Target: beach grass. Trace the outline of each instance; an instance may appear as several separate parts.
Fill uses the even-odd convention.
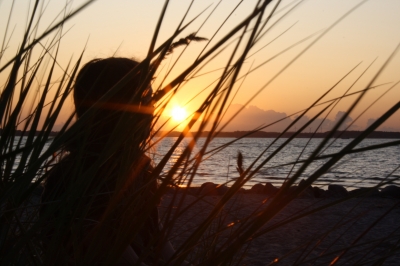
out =
[[[162,76],[157,76],[166,57],[172,53],[177,53],[177,47],[190,45],[195,42],[205,42],[207,48],[185,69],[155,90],[156,110],[151,136],[164,129],[156,122],[175,94],[186,89],[187,80],[195,76],[228,45],[234,46],[222,72],[207,95],[187,122],[181,134],[153,170],[151,180],[158,180],[159,186],[154,196],[146,201],[138,195],[146,186],[136,194],[124,196],[125,205],[116,212],[114,208],[118,202],[132,162],[138,162],[141,152],[151,152],[154,143],[141,141],[143,135],[147,133],[138,119],[127,112],[122,116],[98,160],[90,168],[85,168],[79,155],[74,162],[73,174],[79,177],[67,191],[69,198],[51,206],[44,215],[37,215],[42,204],[39,196],[46,172],[59,161],[67,145],[77,140],[87,140],[79,149],[84,150],[91,142],[87,126],[96,116],[96,103],[82,118],[74,122],[75,113],[71,114],[62,129],[54,137],[52,131],[65,103],[70,97],[76,75],[82,64],[83,51],[78,60],[69,63],[61,77],[53,76],[64,32],[63,25],[90,6],[93,1],[88,1],[71,13],[66,13],[60,21],[41,34],[37,34],[36,25],[40,19],[40,1],[35,1],[32,11],[29,15],[26,30],[17,53],[5,61],[7,33],[3,36],[3,45],[0,51],[0,74],[7,80],[1,90],[0,107],[1,146],[0,215],[0,264],[5,265],[54,265],[62,258],[64,264],[92,265],[97,263],[116,264],[130,242],[142,230],[151,214],[151,206],[164,199],[161,235],[150,241],[166,241],[177,233],[176,222],[192,213],[197,222],[185,234],[184,238],[175,249],[175,254],[164,264],[181,265],[188,261],[194,265],[241,265],[251,243],[263,235],[318,212],[355,199],[354,195],[329,201],[301,213],[294,213],[284,221],[271,225],[271,221],[282,213],[285,208],[300,197],[304,191],[346,155],[354,152],[358,144],[399,110],[400,102],[388,107],[386,112],[341,150],[326,157],[326,161],[299,185],[300,177],[311,163],[321,158],[321,154],[331,142],[347,118],[371,89],[397,51],[398,47],[370,80],[363,90],[352,92],[347,91],[339,98],[329,99],[328,94],[358,66],[351,70],[307,108],[298,114],[287,128],[252,161],[243,166],[243,155],[238,156],[238,173],[236,179],[220,185],[228,185],[225,193],[211,199],[205,195],[190,195],[188,189],[178,189],[180,183],[190,187],[202,162],[210,153],[223,150],[225,146],[209,151],[209,144],[226,126],[222,121],[236,91],[237,84],[244,78],[251,78],[250,71],[243,70],[246,59],[254,52],[254,48],[275,24],[270,20],[278,11],[284,13],[282,17],[289,16],[299,2],[281,10],[281,1],[260,1],[244,20],[239,22],[216,43],[208,36],[197,36],[195,28],[192,35],[181,36],[193,24],[186,21],[186,12],[173,34],[156,47],[168,5],[167,0],[159,18],[145,59],[100,100],[106,101],[123,88],[124,84],[141,73],[141,85],[132,102],[153,82],[153,76],[165,81],[172,71]],[[357,96],[331,131],[306,160],[289,162],[302,165],[290,175],[275,195],[259,201],[260,207],[233,221],[241,197],[247,195],[242,192],[243,186],[250,180],[299,134],[318,118],[325,118],[340,101],[350,95]],[[67,249],[61,240],[70,230],[83,231],[84,223],[73,218],[89,216],[90,204],[85,206],[82,200],[89,185],[94,184],[99,188],[112,178],[117,180],[117,188],[102,219],[84,243],[70,242],[76,252],[73,261],[67,261]],[[268,81],[266,87],[340,22],[359,7],[362,3],[350,10],[320,34]],[[46,217],[60,211],[59,220],[55,221],[58,231],[49,246],[49,250],[44,251],[42,235],[46,232]],[[268,156],[264,156],[285,133],[293,129],[304,116],[319,105],[325,106]],[[365,230],[348,246],[331,254],[331,265],[346,263],[346,253],[365,235]],[[123,222],[110,243],[104,243],[110,221],[116,217]],[[393,245],[374,262],[378,265],[398,252],[398,243]],[[166,167],[183,139],[190,140],[171,167]],[[118,168],[111,165],[104,172],[104,167],[114,155],[124,161]],[[210,207],[201,215],[194,212],[200,203]],[[305,250],[295,263],[310,263]],[[369,230],[384,217],[391,214],[389,210],[370,223]],[[194,148],[204,131],[208,132],[202,147]],[[388,176],[376,189],[391,183]],[[44,73],[38,90],[36,83],[40,73]],[[265,264],[285,261],[283,256]],[[311,246],[308,253],[318,250],[318,245]],[[252,131],[267,130],[270,124]],[[144,260],[148,254],[144,251],[139,260]],[[375,245],[393,240],[388,237]],[[24,138],[17,136],[17,130],[21,130]],[[362,152],[380,147],[366,147]],[[100,170],[103,180],[96,180]],[[359,255],[367,251],[358,248]],[[364,73],[354,79],[355,84]],[[259,94],[255,93],[248,103]],[[46,38],[46,45],[41,44]]]

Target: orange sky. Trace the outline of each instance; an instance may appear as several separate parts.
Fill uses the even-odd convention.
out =
[[[370,0],[356,10],[331,30],[271,83],[268,82],[319,35],[299,45],[248,75],[232,103],[242,105],[247,104],[251,106],[227,130],[234,130],[241,125],[247,129],[265,123],[278,113],[288,115],[306,108],[357,64],[362,62],[359,67],[330,94],[325,98],[328,100],[343,94],[375,58],[375,63],[350,91],[356,91],[364,88],[382,65],[400,41],[400,37],[398,33],[400,1],[390,0],[384,1]],[[160,13],[163,6],[164,1],[122,0],[111,1],[101,0],[96,2],[66,24],[64,29],[67,33],[61,43],[58,72],[67,64],[71,57],[76,60],[83,48],[87,45],[83,61],[111,56],[133,57],[139,60],[145,57]],[[361,1],[350,0],[344,1],[310,0],[304,2],[269,31],[253,48],[254,53],[293,25],[291,29],[272,43],[246,60],[241,75],[245,74],[249,69],[257,67],[283,50],[309,35],[326,29],[336,20]],[[7,38],[15,26],[11,40],[0,64],[2,65],[11,58],[20,41],[28,10],[27,1],[16,1]],[[170,2],[157,44],[165,40],[176,28],[191,1],[174,0]],[[221,72],[217,71],[190,80],[170,103],[183,105],[200,91],[211,84]],[[400,99],[400,86],[397,86],[355,122],[353,129],[363,129],[371,119],[376,118]],[[199,36],[211,38],[218,27],[240,1],[226,0],[221,2],[215,11],[198,32]],[[238,8],[209,45],[210,47],[252,11],[257,0],[245,0]],[[198,30],[218,1],[202,0],[195,1],[186,21],[190,19],[210,5],[212,6],[180,36],[180,38]],[[167,80],[175,76],[193,61],[207,43],[191,43]],[[374,84],[376,85],[388,82],[394,83],[400,80],[400,54],[397,54]],[[44,1],[45,11],[37,32],[42,32],[62,9],[61,1]],[[388,88],[390,84],[370,91],[351,115],[353,119]],[[203,73],[224,67],[232,49],[228,48],[203,69]],[[11,1],[1,1],[0,6],[0,36],[4,36]],[[165,73],[184,49],[179,47],[174,53],[168,56],[154,86],[158,85]],[[353,97],[338,104],[328,117],[331,121],[335,121],[338,112],[345,111],[355,98]],[[380,129],[400,131],[400,112],[398,112]],[[188,112],[195,110],[206,95],[204,92],[187,105]],[[276,21],[293,1],[282,1],[280,12],[271,21]],[[72,101],[68,101],[59,124],[73,110]],[[71,11],[85,1],[74,1],[69,7]],[[311,117],[317,111],[312,111],[307,115]],[[6,77],[0,76],[1,85]],[[257,94],[255,98],[248,103],[248,101]],[[277,127],[270,130],[281,130]]]

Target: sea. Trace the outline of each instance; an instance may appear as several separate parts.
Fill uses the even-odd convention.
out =
[[[246,183],[245,188],[249,188],[255,184],[269,182],[278,187],[286,180],[295,174],[303,164],[301,160],[307,159],[324,139],[316,138],[311,139],[301,138],[294,139],[267,162],[264,161],[281,146],[288,139],[280,139],[276,142],[271,138],[243,138],[238,140],[234,138],[215,138],[207,146],[201,163],[194,175],[193,185],[200,185],[206,182],[212,182],[218,184],[230,184],[238,177],[237,164],[238,153],[242,153],[244,169],[254,164],[252,169],[259,168],[255,175]],[[345,155],[342,159],[316,180],[315,185],[326,189],[329,184],[340,184],[350,190],[363,187],[371,187],[385,182],[384,186],[392,184],[400,185],[400,145],[393,146]],[[168,137],[161,139],[155,139],[155,146],[153,153],[153,159],[157,165],[178,138]],[[329,141],[319,155],[325,155],[337,153],[354,139],[336,139]],[[184,150],[189,144],[192,139],[186,138],[179,145],[167,163],[164,174],[172,167]],[[314,160],[300,175],[299,181],[308,177],[330,159]],[[355,149],[362,148],[394,141],[393,139],[364,139]],[[194,146],[191,159],[195,157],[204,147],[206,139],[201,137]]]
[[[238,178],[237,164],[238,152],[243,155],[243,169],[249,168],[253,163],[252,169],[259,168],[255,175],[245,184],[244,188],[249,188],[255,184],[269,182],[278,187],[289,178],[294,175],[303,164],[301,161],[307,159],[324,139],[316,138],[311,139],[301,138],[294,139],[265,163],[266,159],[280,147],[287,139],[280,139],[274,142],[274,138],[244,138],[240,139],[230,138],[215,138],[207,145],[201,162],[194,175],[192,186],[199,186],[206,182],[212,182],[218,184],[227,184],[228,186]],[[345,186],[349,190],[362,187],[370,187],[385,182],[384,186],[392,184],[400,185],[400,145],[393,146],[346,155],[313,183],[315,185],[326,189],[329,184],[337,184]],[[156,166],[178,139],[174,137],[166,137],[162,139],[157,138],[153,139],[154,146],[151,150],[150,155]],[[319,155],[325,155],[337,153],[354,139],[336,139],[329,141]],[[162,174],[165,175],[173,166],[190,142],[191,138],[185,138],[177,147],[168,161]],[[301,174],[298,181],[307,178],[330,159],[314,160]],[[365,139],[355,148],[362,148],[394,141],[394,139]],[[204,147],[206,138],[199,138],[195,144],[190,157],[187,161],[193,163],[193,159],[199,154]],[[17,158],[14,168],[18,165],[19,159]],[[185,171],[187,177],[193,173]],[[187,184],[181,182],[181,187]],[[177,171],[183,171],[182,167]]]

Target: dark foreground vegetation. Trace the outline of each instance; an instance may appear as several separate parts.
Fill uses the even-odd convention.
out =
[[[160,33],[169,2],[164,3],[146,55],[140,63],[99,100],[92,103],[85,114],[74,123],[75,112],[62,119],[66,123],[54,137],[54,128],[59,122],[64,106],[73,92],[75,78],[82,65],[83,53],[62,68],[61,76],[56,75],[64,35],[69,31],[63,26],[95,1],[86,1],[75,10],[61,9],[57,18],[49,27],[39,26],[47,1],[31,1],[31,9],[22,20],[25,29],[14,55],[7,45],[14,25],[7,25],[0,50],[0,74],[3,81],[0,100],[0,165],[0,265],[118,265],[122,256],[137,235],[143,233],[154,206],[159,202],[160,218],[159,233],[148,241],[149,245],[142,244],[135,264],[140,264],[151,256],[156,257],[155,244],[173,242],[175,250],[164,265],[249,265],[246,256],[258,256],[257,264],[352,265],[364,264],[383,265],[397,261],[400,253],[400,241],[398,221],[399,201],[385,198],[383,204],[372,201],[366,205],[358,204],[359,196],[334,185],[322,192],[311,185],[338,163],[345,155],[384,148],[380,146],[357,147],[365,138],[369,137],[400,109],[400,101],[391,105],[364,131],[340,134],[346,119],[358,108],[365,112],[370,108],[360,104],[366,94],[377,86],[376,82],[396,54],[398,48],[371,74],[368,67],[358,64],[346,74],[339,74],[337,83],[328,85],[318,98],[299,114],[282,133],[244,132],[236,132],[235,141],[247,135],[268,134],[275,139],[245,168],[240,154],[237,159],[238,178],[218,187],[211,184],[194,193],[190,187],[207,154],[209,145],[216,136],[223,136],[223,118],[243,79],[252,78],[246,64],[261,46],[268,50],[268,35],[274,42],[282,35],[273,35],[277,24],[298,7],[302,1],[258,1],[243,20],[235,20],[232,27],[221,33],[221,29],[234,13],[233,9],[208,41],[196,35],[200,28],[195,28],[192,23],[201,19],[204,24],[217,8],[199,12],[188,19],[191,4],[173,32],[165,40]],[[206,91],[194,113],[167,151],[149,173],[158,184],[147,199],[143,194],[150,185],[138,187],[136,193],[124,193],[131,187],[129,171],[143,154],[151,154],[154,143],[142,139],[150,133],[149,140],[164,129],[156,123],[178,91],[193,90],[186,82],[202,74],[203,67],[224,52],[228,51],[216,80]],[[127,108],[112,110],[119,116],[106,144],[101,146],[101,152],[91,154],[91,166],[87,168],[78,150],[96,143],[96,139],[89,137],[87,127],[100,116],[98,107],[140,73],[142,91],[154,84],[154,93],[149,97],[156,103],[151,128],[138,126],[137,119]],[[242,188],[296,137],[318,137],[320,127],[304,136],[313,121],[324,120],[343,99],[349,99],[344,115],[338,119],[330,132],[323,133],[322,140],[306,159],[292,160],[293,170],[279,188],[260,183],[248,193]],[[79,140],[70,176],[73,180],[62,196],[49,203],[40,201],[41,188],[51,168],[62,164],[66,146]],[[289,44],[273,57],[260,59],[264,65],[302,43],[301,50],[274,75],[266,74],[266,87],[339,23],[362,5],[363,0],[321,32]],[[331,155],[303,181],[299,180],[305,171],[324,151],[335,137],[352,138],[343,149]],[[196,59],[178,70],[174,64],[194,41],[203,41],[205,46]],[[400,165],[395,162],[390,174],[382,176],[381,183],[360,194],[386,193]],[[105,196],[110,198],[99,220],[91,220],[90,197]],[[351,85],[339,98],[329,95],[345,78]],[[347,196],[320,198],[298,202],[312,190],[312,195],[335,195],[342,192]],[[206,195],[206,188],[225,190],[216,197]],[[376,100],[398,86],[398,82],[387,85]],[[108,186],[107,179],[119,185],[105,193],[101,189]],[[344,231],[336,231],[332,239],[327,236],[343,224],[355,227],[341,227]],[[175,156],[181,142],[188,137],[188,144]],[[362,90],[350,90],[363,77]],[[182,52],[167,64],[164,60],[173,53]],[[206,138],[201,147],[195,145],[200,137]],[[259,196],[256,203],[243,196]],[[306,124],[299,125],[303,116],[310,118]],[[137,106],[131,100],[127,105],[137,111]],[[391,220],[390,226],[380,224],[385,219]],[[372,216],[365,215],[370,209],[377,210]],[[392,141],[385,145],[398,146],[400,142]],[[187,189],[177,189],[181,184],[189,184]],[[43,206],[46,210],[42,216],[38,213]],[[373,231],[376,237],[368,238],[368,233]],[[24,143],[18,135],[28,136]],[[279,147],[270,149],[278,141]],[[49,217],[56,217],[49,225]],[[8,17],[14,16],[12,8]],[[248,2],[240,1],[239,6]]]

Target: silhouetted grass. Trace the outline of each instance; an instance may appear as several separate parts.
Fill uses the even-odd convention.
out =
[[[8,79],[2,90],[0,101],[1,126],[0,235],[0,264],[5,265],[52,265],[61,261],[66,264],[92,265],[96,263],[115,264],[131,241],[144,227],[151,214],[151,207],[167,195],[172,199],[163,211],[163,228],[160,235],[150,241],[166,241],[176,234],[175,224],[183,215],[189,215],[198,202],[213,207],[202,217],[196,217],[200,222],[188,232],[171,259],[165,264],[178,265],[188,261],[196,265],[230,265],[241,264],[252,240],[285,225],[348,200],[352,200],[355,196],[334,200],[297,214],[283,221],[270,225],[272,219],[347,154],[354,154],[388,146],[400,145],[398,141],[362,148],[355,147],[394,114],[400,107],[400,102],[388,108],[384,114],[339,152],[326,155],[321,155],[346,119],[373,85],[397,50],[397,48],[363,90],[349,93],[350,88],[339,98],[327,99],[327,95],[356,68],[352,69],[310,106],[300,112],[290,124],[256,159],[244,166],[243,161],[247,156],[238,153],[238,178],[227,183],[229,187],[225,193],[212,203],[205,195],[195,196],[189,194],[189,189],[175,189],[179,183],[190,187],[198,169],[206,156],[224,149],[225,145],[210,151],[209,144],[226,125],[221,123],[226,111],[236,93],[234,87],[259,66],[245,72],[242,65],[251,56],[255,46],[275,25],[269,20],[278,12],[286,12],[283,17],[289,14],[299,3],[280,9],[281,1],[260,1],[251,13],[212,46],[213,35],[195,61],[166,84],[167,76],[171,74],[171,68],[165,76],[157,77],[162,80],[153,97],[157,102],[154,122],[157,121],[164,109],[178,90],[185,90],[186,81],[197,75],[204,66],[215,60],[216,56],[230,44],[234,47],[219,78],[213,84],[209,93],[190,118],[181,134],[153,170],[151,179],[157,179],[160,185],[154,197],[146,201],[138,193],[121,196],[132,162],[137,162],[142,152],[152,150],[152,142],[141,143],[141,136],[145,133],[138,120],[127,111],[121,118],[104,150],[94,164],[85,169],[82,157],[74,158],[72,174],[78,177],[67,191],[66,196],[50,206],[44,215],[38,216],[38,210],[42,205],[39,199],[45,172],[56,164],[59,157],[54,154],[61,154],[67,145],[79,139],[85,140],[79,150],[83,151],[90,142],[87,125],[96,115],[96,104],[76,122],[72,123],[75,113],[71,114],[65,125],[54,139],[50,134],[73,88],[73,81],[81,65],[82,54],[77,61],[68,63],[61,78],[54,77],[55,67],[58,63],[58,51],[63,35],[63,24],[87,7],[92,1],[86,3],[39,36],[31,38],[35,31],[34,21],[39,17],[38,6],[41,1],[36,1],[20,46],[15,56],[3,63],[7,31],[3,37],[0,60],[0,74]],[[241,189],[250,180],[281,150],[318,118],[326,117],[336,104],[344,98],[355,95],[356,99],[330,133],[307,159],[287,163],[292,165],[301,164],[300,168],[290,175],[274,197],[265,200],[264,204],[249,214],[226,224],[236,214],[235,203],[239,204]],[[138,92],[131,98],[132,102],[147,88],[167,56],[180,46],[189,45],[191,41],[206,41],[205,36],[197,36],[197,31],[187,36],[182,36],[183,30],[190,28],[192,21],[197,20],[199,15],[185,25],[186,12],[174,33],[157,48],[156,44],[168,4],[166,1],[154,33],[146,58],[108,93],[100,101],[106,101],[123,88],[125,83],[141,74],[141,84]],[[73,261],[69,261],[65,244],[60,241],[71,230],[78,232],[84,230],[84,221],[73,221],[74,217],[89,217],[90,207],[94,202],[83,200],[87,188],[94,184],[98,189],[111,178],[117,180],[117,188],[103,217],[82,243],[77,238],[70,240],[75,252]],[[361,3],[353,8],[319,35],[252,96],[248,103],[344,18],[352,13]],[[268,156],[264,156],[278,140],[314,108],[321,105],[325,106]],[[341,261],[343,256],[358,245],[358,241],[377,223],[398,205],[394,206],[379,218],[348,247],[316,258],[335,257],[331,265]],[[61,213],[55,224],[57,231],[46,251],[43,246],[43,235],[46,231],[46,218],[57,212]],[[328,159],[298,187],[292,189],[311,162]],[[310,241],[308,251],[302,251],[295,263],[312,263],[307,258],[319,245]],[[177,148],[186,137],[189,142],[170,169],[166,167]],[[121,219],[121,226],[112,237],[107,236],[109,225],[113,219]],[[386,258],[398,253],[399,242],[375,261],[382,265]],[[39,91],[34,82],[41,70],[46,73]],[[202,147],[194,151],[202,132],[209,131]],[[262,64],[266,64],[308,38],[291,46]],[[119,168],[109,163],[111,157],[122,159]],[[153,122],[153,136],[162,129]],[[52,36],[45,47],[39,42],[48,36]],[[116,213],[114,209],[122,199],[125,204]],[[25,138],[16,136],[17,127],[25,133]],[[271,125],[258,127],[255,131],[266,129]],[[146,183],[139,191],[147,191]],[[100,174],[105,178],[99,180],[95,178]],[[139,259],[146,259],[146,251]],[[141,149],[130,148],[139,144]],[[40,56],[32,57],[39,50]],[[198,133],[190,133],[195,127]],[[364,73],[354,80],[355,84]],[[47,66],[44,60],[51,60]],[[389,183],[385,181],[376,187]],[[111,241],[104,244],[104,238]],[[192,203],[186,203],[190,197]]]

